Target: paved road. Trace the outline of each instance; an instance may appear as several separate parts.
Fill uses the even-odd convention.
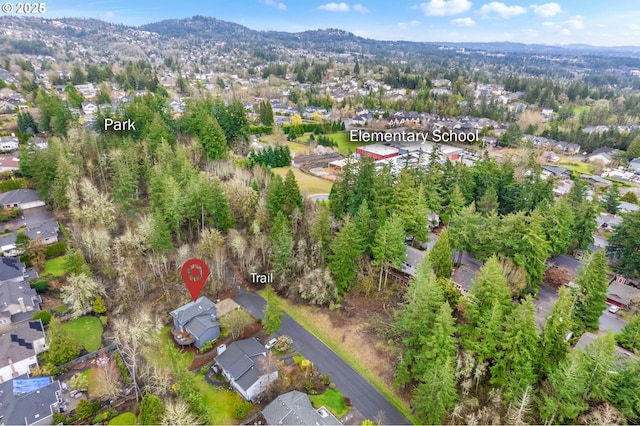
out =
[[[293,338],[293,347],[306,358],[314,362],[315,366],[324,374],[329,374],[339,390],[352,399],[353,406],[359,410],[365,418],[376,419],[379,413],[383,413],[384,424],[411,424],[405,416],[381,394],[359,373],[350,366],[323,343],[297,323],[289,315],[284,314],[278,334],[288,335]],[[242,291],[232,299],[256,317],[263,318],[265,302],[258,294]]]
[[[614,314],[605,309],[602,315],[599,319],[599,334],[604,334],[607,330],[611,330],[615,334],[620,333],[622,329],[626,324],[626,323],[621,317],[616,314]]]
[[[321,201],[327,201],[329,198],[329,194],[327,193],[323,193],[321,194],[315,194],[308,196],[308,198],[309,200],[318,202]]]

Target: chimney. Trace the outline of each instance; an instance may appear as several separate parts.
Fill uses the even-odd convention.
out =
[[[12,377],[16,378],[19,374],[16,370],[11,357],[7,357],[7,363],[10,365],[12,373]]]
[[[19,305],[20,303],[21,312],[27,312],[26,307],[24,301],[25,300],[21,297],[19,297],[18,299]]]

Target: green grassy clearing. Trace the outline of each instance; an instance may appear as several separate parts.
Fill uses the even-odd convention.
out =
[[[284,178],[289,170],[293,171],[295,177],[301,192],[305,196],[316,194],[330,193],[333,182],[314,176],[309,175],[294,167],[288,167],[274,168],[272,171]]]
[[[354,153],[357,147],[368,144],[367,143],[358,141],[353,142],[349,140],[349,132],[337,132],[324,135],[336,141],[338,145],[339,152],[343,154]],[[298,141],[306,143],[309,142],[310,134],[306,134],[297,138]]]
[[[121,414],[120,414],[112,419],[108,422],[108,425],[136,425],[137,419],[135,414],[131,412],[126,412]]]
[[[63,264],[67,256],[60,256],[46,261],[45,265],[45,269],[43,271],[40,275],[43,276],[50,275],[54,277],[60,277],[66,274]]]
[[[74,338],[78,344],[83,346],[88,352],[93,352],[100,348],[101,344],[101,339],[103,331],[103,327],[99,319],[100,318],[87,316],[69,322],[63,323],[63,326],[70,334]]]
[[[280,308],[332,350],[346,362],[362,375],[386,398],[411,421],[415,424],[419,424],[416,418],[411,414],[410,409],[398,396],[394,394],[392,389],[386,386],[384,382],[381,380],[369,370],[362,367],[355,356],[341,344],[341,339],[337,336],[322,330],[314,321],[315,316],[310,313],[309,307],[300,305],[295,305],[284,299],[278,298]],[[262,290],[257,292],[266,298],[266,294]]]
[[[317,395],[309,395],[309,398],[313,406],[317,409],[324,405],[327,408],[339,419],[349,411],[349,407],[346,406],[344,402],[343,395],[340,391],[328,389],[323,394]]]

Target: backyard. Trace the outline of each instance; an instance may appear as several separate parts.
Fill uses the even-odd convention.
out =
[[[319,395],[309,395],[309,398],[313,406],[317,409],[324,406],[330,410],[338,419],[345,415],[349,410],[345,403],[343,394],[337,389],[329,389]]]
[[[318,177],[309,175],[294,167],[281,167],[272,169],[273,172],[283,177],[284,178],[289,170],[292,170],[302,194],[306,196],[317,194],[326,194],[331,192],[332,182]]]
[[[63,264],[67,256],[60,256],[46,261],[45,268],[40,275],[45,276],[49,275],[55,278],[63,276],[66,272],[63,267]]]
[[[63,323],[63,326],[70,334],[78,344],[83,346],[88,352],[92,352],[98,350],[101,346],[103,327],[98,317],[86,316],[67,322]]]

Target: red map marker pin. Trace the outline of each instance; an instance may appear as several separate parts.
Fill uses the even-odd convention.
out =
[[[194,302],[197,300],[204,287],[204,285],[209,275],[209,269],[204,261],[197,259],[189,259],[183,266],[181,270],[181,275],[185,284],[191,295]]]

